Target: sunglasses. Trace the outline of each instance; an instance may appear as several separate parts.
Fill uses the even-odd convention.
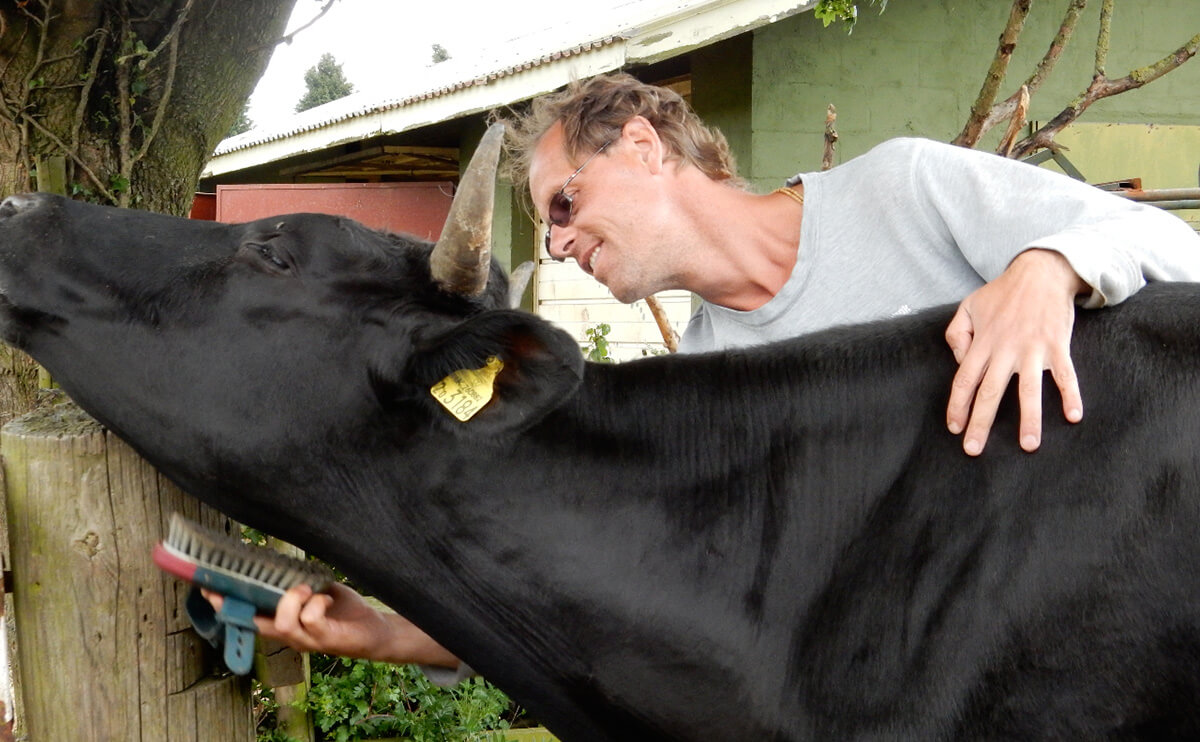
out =
[[[610,140],[604,144],[590,157],[581,164],[566,180],[558,191],[551,197],[548,208],[548,224],[545,239],[545,248],[549,254],[551,241],[551,228],[555,226],[564,227],[568,225],[573,215],[573,196],[564,192],[567,187],[593,159],[603,152],[614,140]]]

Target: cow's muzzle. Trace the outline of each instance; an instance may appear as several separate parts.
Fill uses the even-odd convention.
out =
[[[34,209],[46,199],[45,194],[31,193],[25,193],[8,196],[0,203],[0,219],[8,218],[20,213]]]

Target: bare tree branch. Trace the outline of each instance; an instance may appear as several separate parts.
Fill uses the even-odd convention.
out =
[[[821,169],[823,171],[831,169],[833,165],[837,141],[839,137],[835,127],[837,115],[836,110],[833,104],[829,104],[827,110],[824,135],[824,149]]]
[[[1030,96],[1037,92],[1041,84],[1050,74],[1069,42],[1080,17],[1087,4],[1087,0],[1071,0],[1058,30],[1047,51],[1029,78],[1025,81],[1024,86]],[[1019,89],[1006,99],[993,107],[982,124],[979,136],[981,137],[998,124],[1011,118],[1017,109],[1021,94]]]
[[[117,158],[119,175],[127,178],[132,169],[132,135],[134,123],[134,114],[131,97],[128,93],[131,86],[131,76],[130,61],[134,56],[125,49],[135,37],[131,24],[129,7],[126,0],[121,0],[119,7],[120,27],[117,43],[116,74],[118,95],[116,97],[118,116]],[[119,206],[128,206],[128,187],[120,191],[121,198],[112,202]]]
[[[34,127],[44,136],[56,144],[90,179],[102,195],[113,203],[117,203],[117,198],[109,191],[101,180],[79,157],[76,151],[67,147],[68,146],[52,132],[43,126],[36,118],[22,114],[22,118]]]
[[[166,67],[166,76],[153,119],[144,136],[140,147],[131,166],[146,156],[167,114],[172,95],[178,60],[178,24],[170,33],[169,55]],[[180,15],[180,19],[184,17],[193,0],[188,0],[187,5]],[[132,172],[125,174],[127,178],[132,178]]]
[[[966,147],[973,147],[981,136],[982,124],[992,107],[997,92],[1005,77],[1007,69],[1018,40],[1023,29],[1025,19],[1029,12],[1032,0],[1013,0],[1008,21],[1000,37],[996,53],[962,132],[953,140],[953,144]]]
[[[93,35],[96,46],[88,65],[88,72],[83,84],[77,104],[71,128],[71,151],[74,152],[78,148],[85,123],[88,103],[91,98],[91,91],[97,79],[100,66],[109,39],[109,35],[106,29],[97,29]]]
[[[1016,94],[1017,102],[1011,117],[1010,122],[997,150],[998,154],[1008,157],[1019,133],[1026,121],[1030,98],[1028,85],[1021,85]]]
[[[1101,8],[1099,29],[1096,47],[1094,70],[1094,75],[1101,78],[1105,77],[1107,57],[1109,49],[1111,36],[1111,24],[1114,5],[1114,0],[1103,0]]]
[[[325,15],[331,8],[337,0],[328,0],[313,19],[290,33],[283,36],[269,45],[276,46],[281,43],[291,44],[295,36],[313,25]],[[251,51],[258,51],[265,47],[262,46],[251,49]]]
[[[1023,157],[1039,149],[1052,147],[1054,136],[1060,131],[1075,120],[1090,106],[1098,100],[1141,87],[1161,77],[1194,57],[1200,47],[1200,34],[1197,34],[1177,50],[1152,64],[1134,70],[1118,80],[1110,80],[1098,72],[1086,90],[1053,119],[1031,135],[1015,145],[1010,156],[1016,158]],[[1098,69],[1102,68],[1104,59],[1098,49],[1097,56]]]
[[[650,295],[644,299],[653,316],[659,329],[664,342],[664,345],[671,354],[677,352],[679,338],[671,326],[665,311],[655,295]]]
[[[139,68],[144,71],[149,63],[160,54],[163,49],[170,45],[176,52],[178,48],[176,39],[188,16],[195,0],[186,0],[184,7],[178,12],[170,29],[156,48],[144,56],[139,62]]]

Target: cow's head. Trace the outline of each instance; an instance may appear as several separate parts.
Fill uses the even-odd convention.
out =
[[[12,196],[0,204],[0,333],[42,363],[77,402],[196,494],[231,487],[245,492],[292,488],[316,475],[307,462],[320,461],[326,477],[332,448],[363,452],[437,434],[490,436],[537,420],[576,386],[583,368],[578,348],[568,336],[530,315],[508,309],[508,282],[489,255],[491,209],[500,130],[487,134],[464,178],[438,245],[371,230],[349,219],[313,214],[281,216],[238,225],[217,224],[85,204],[45,194]],[[491,355],[503,360],[494,400],[465,426],[441,409],[429,389],[452,371],[482,367]]]

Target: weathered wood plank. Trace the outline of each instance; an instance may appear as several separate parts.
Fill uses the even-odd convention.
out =
[[[107,434],[105,440],[108,457],[110,497],[113,510],[114,533],[120,558],[116,612],[119,627],[136,626],[136,631],[131,637],[123,630],[117,641],[131,640],[120,653],[122,661],[137,669],[130,679],[121,684],[139,699],[138,717],[142,739],[169,738],[165,695],[162,691],[168,643],[164,641],[165,614],[166,610],[159,587],[162,577],[144,557],[154,545],[154,526],[162,522],[156,474],[150,466],[114,436]]]
[[[196,725],[196,695],[193,691],[189,690],[167,696],[168,723],[172,731],[171,742],[200,742],[200,731]]]
[[[0,450],[3,454],[14,588],[14,604],[26,729],[32,740],[81,739],[115,739],[146,742],[168,739],[253,740],[248,684],[232,678],[210,680],[212,655],[189,628],[182,604],[187,589],[155,568],[150,558],[151,546],[163,536],[170,511],[177,510],[216,526],[225,519],[179,492],[130,449],[72,405],[62,405],[18,418],[0,430]],[[66,702],[72,713],[62,713]]]

